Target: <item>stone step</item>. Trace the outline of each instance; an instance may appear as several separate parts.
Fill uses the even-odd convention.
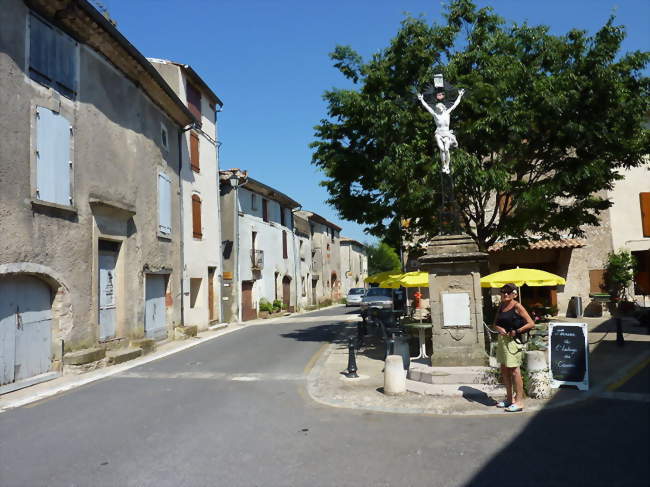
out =
[[[506,391],[504,385],[472,384],[432,384],[406,379],[406,386],[407,391],[425,395],[452,397],[462,397],[475,400],[491,398],[497,401],[501,400],[505,395]]]
[[[109,365],[114,365],[122,363],[133,359],[142,356],[142,348],[128,348],[113,350],[106,352],[106,356]]]
[[[433,367],[415,363],[411,365],[408,376],[409,380],[431,384],[472,384],[489,383],[495,380],[496,376],[493,369],[489,367],[474,366],[460,367]]]
[[[145,355],[154,352],[156,349],[156,342],[154,339],[146,338],[141,338],[137,339],[131,339],[129,342],[129,348],[142,348],[142,354]]]
[[[66,353],[63,358],[64,365],[81,365],[97,361],[102,359],[105,357],[106,353],[105,349],[101,348],[89,348]]]

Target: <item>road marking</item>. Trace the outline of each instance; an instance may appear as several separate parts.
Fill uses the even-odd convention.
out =
[[[650,394],[642,393],[618,392],[610,391],[607,391],[596,394],[596,397],[604,399],[620,400],[627,401],[631,401],[646,402],[650,403]]]
[[[607,387],[607,391],[613,391],[619,388],[627,382],[634,376],[647,366],[650,364],[650,357],[634,367],[623,377],[617,381],[611,384]]]
[[[330,344],[331,343],[324,343],[313,355],[305,366],[302,373],[306,376],[308,375],[315,364]]]

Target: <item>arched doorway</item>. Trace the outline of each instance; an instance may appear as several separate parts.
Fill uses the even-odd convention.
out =
[[[338,279],[337,273],[334,271],[332,271],[331,276],[331,292],[332,300],[336,300],[340,298],[339,292],[340,288],[340,285]]]
[[[48,372],[52,364],[52,333],[51,329],[52,313],[52,292],[50,286],[38,278],[24,274],[0,276],[0,386],[32,377]]]

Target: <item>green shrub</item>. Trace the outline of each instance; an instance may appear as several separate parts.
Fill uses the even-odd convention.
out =
[[[276,312],[280,311],[282,310],[284,306],[282,301],[278,299],[277,299],[272,302],[273,311]]]
[[[610,252],[607,257],[605,268],[604,280],[607,290],[615,302],[627,296],[627,289],[634,277],[634,271],[636,264],[636,260],[632,255],[629,250],[621,249],[617,252]]]
[[[273,306],[267,299],[263,298],[261,298],[259,304],[259,311],[264,312],[269,312],[269,313],[273,312]]]

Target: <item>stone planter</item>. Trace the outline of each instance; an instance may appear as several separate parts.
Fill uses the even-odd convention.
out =
[[[526,392],[529,397],[537,399],[545,399],[550,398],[551,392],[550,381],[546,353],[542,351],[537,350],[526,352],[525,356],[526,364],[526,370],[528,375],[527,388]]]

